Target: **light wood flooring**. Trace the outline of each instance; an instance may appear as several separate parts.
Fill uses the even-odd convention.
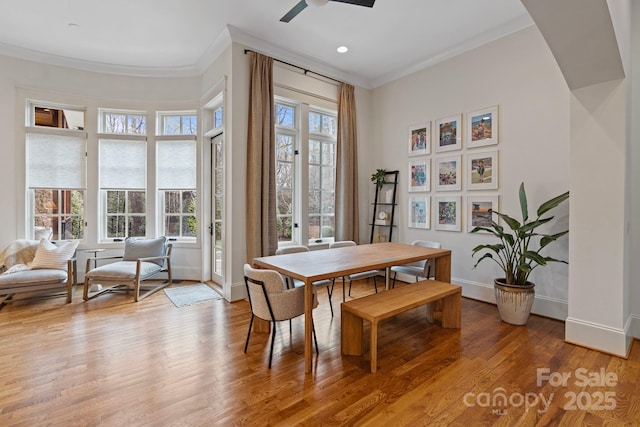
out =
[[[424,306],[380,323],[377,373],[370,374],[368,357],[340,355],[340,314],[341,290],[337,285],[333,305],[337,316],[331,319],[326,293],[320,293],[320,306],[313,312],[320,350],[312,374],[304,375],[303,346],[303,318],[294,319],[292,336],[286,322],[279,325],[272,370],[267,368],[269,338],[267,333],[253,333],[247,354],[243,352],[250,312],[248,303],[217,300],[176,309],[162,291],[137,304],[125,295],[106,295],[84,303],[79,288],[71,305],[58,298],[9,304],[0,310],[0,426],[161,426],[304,425],[429,426],[640,425],[640,345],[635,342],[628,360],[564,343],[564,323],[533,315],[525,328],[500,323],[496,306],[463,298],[461,330],[443,329],[426,321]],[[373,283],[354,283],[354,297],[373,292]],[[554,381],[538,383],[539,370],[546,370]]]

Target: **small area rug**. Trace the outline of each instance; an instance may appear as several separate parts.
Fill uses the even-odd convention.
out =
[[[164,291],[167,296],[176,307],[181,307],[208,301],[220,299],[222,298],[219,294],[207,285],[203,283],[172,288],[165,288]]]

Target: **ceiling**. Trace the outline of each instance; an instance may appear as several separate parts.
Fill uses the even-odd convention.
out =
[[[215,59],[215,45],[226,32],[233,40],[240,35],[241,42],[255,41],[276,58],[286,60],[290,53],[298,65],[319,64],[332,75],[366,87],[374,87],[531,25],[533,21],[519,0],[379,0],[370,8],[332,1],[321,7],[308,7],[288,24],[278,21],[299,0],[112,0],[108,1],[86,0],[6,0],[0,15],[0,54],[97,71],[155,75],[198,75]],[[348,53],[340,54],[335,50],[340,44],[349,47]]]

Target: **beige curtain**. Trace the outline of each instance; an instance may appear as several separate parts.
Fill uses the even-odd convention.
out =
[[[255,52],[249,52],[250,67],[249,108],[248,119],[246,212],[246,248],[247,260],[251,265],[253,258],[275,254],[277,247],[277,230],[275,184],[275,134],[274,111],[273,74],[273,59]]]
[[[358,182],[357,149],[356,113],[355,98],[355,88],[351,85],[340,82],[338,101],[338,122],[336,178],[335,209],[335,240],[352,240],[359,243]]]

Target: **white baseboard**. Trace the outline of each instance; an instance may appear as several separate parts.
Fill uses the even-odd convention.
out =
[[[229,302],[233,302],[248,298],[247,297],[246,287],[244,282],[240,282],[236,283],[232,283],[229,295],[225,295],[227,294],[226,290],[224,296]]]
[[[630,316],[623,329],[615,328],[569,317],[567,317],[565,325],[565,341],[578,345],[601,351],[621,357],[627,357],[633,338],[631,332],[633,323],[637,323]]]
[[[548,297],[542,296],[536,294],[534,303],[531,313],[563,321],[567,318],[568,312],[568,302]],[[496,304],[493,284],[487,284],[460,279],[452,278],[452,283],[462,286],[462,296],[494,304]]]
[[[631,318],[631,325],[632,336],[636,339],[640,339],[640,316],[636,315],[632,315]]]

